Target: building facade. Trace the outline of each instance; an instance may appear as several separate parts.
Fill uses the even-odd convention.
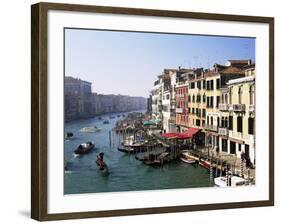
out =
[[[235,155],[239,158],[241,158],[241,154],[244,153],[245,157],[250,160],[252,164],[255,164],[255,98],[255,76],[254,75],[232,80],[228,81],[228,91],[227,93],[229,101],[228,108],[228,121],[227,119],[228,127],[224,129],[229,135],[220,138],[220,151],[222,151]]]

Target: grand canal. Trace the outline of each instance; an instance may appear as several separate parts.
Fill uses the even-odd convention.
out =
[[[209,172],[205,169],[201,167],[197,167],[178,161],[174,161],[164,165],[163,167],[150,167],[135,159],[135,155],[129,155],[118,151],[117,148],[119,136],[115,134],[113,142],[115,144],[110,149],[109,138],[109,132],[115,125],[116,122],[123,117],[117,117],[118,114],[107,114],[100,117],[103,119],[96,118],[71,122],[65,124],[65,132],[71,132],[75,135],[70,139],[65,141],[65,159],[67,166],[64,177],[64,194],[90,193],[105,192],[128,191],[163,189],[206,187],[210,186],[210,179]],[[87,141],[93,141],[97,147],[91,153],[79,156],[75,156],[73,152],[78,145]],[[102,151],[105,153],[105,161],[109,168],[109,175],[102,174],[98,169],[95,162],[97,154]],[[95,133],[79,132],[82,127],[96,126],[102,130]],[[108,124],[103,124],[104,119],[107,119],[111,122]],[[114,116],[115,118],[109,120],[109,116]]]

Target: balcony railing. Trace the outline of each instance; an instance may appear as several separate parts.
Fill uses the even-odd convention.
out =
[[[176,108],[176,113],[183,113],[183,108]]]
[[[218,128],[218,132],[220,135],[224,135],[227,136],[228,134],[228,129],[226,128]]]
[[[249,105],[249,112],[254,112],[255,108],[255,105]]]
[[[218,131],[218,127],[216,125],[206,124],[205,123],[205,127],[204,125],[205,129],[215,131],[217,132]]]
[[[240,112],[246,111],[245,110],[245,104],[230,104],[229,107],[229,111]]]
[[[184,98],[186,96],[183,94],[176,94],[176,97],[179,98]]]
[[[219,110],[224,111],[228,111],[229,107],[229,105],[227,104],[219,104]]]

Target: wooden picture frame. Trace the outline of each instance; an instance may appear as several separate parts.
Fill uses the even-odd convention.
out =
[[[31,57],[32,61],[31,68],[31,75],[32,79],[31,84],[31,131],[32,139],[31,144],[31,178],[31,217],[39,221],[88,218],[147,214],[164,213],[222,209],[270,206],[274,206],[274,18],[266,17],[230,15],[190,12],[157,10],[130,8],[107,7],[101,6],[80,5],[49,3],[39,3],[32,6],[31,15],[31,38],[32,42],[31,49]],[[70,12],[95,12],[109,14],[115,14],[159,17],[172,18],[179,18],[200,19],[218,21],[261,23],[269,25],[269,109],[269,184],[269,199],[261,201],[248,201],[229,203],[223,203],[196,205],[176,206],[144,208],[137,208],[102,211],[94,211],[67,213],[48,214],[47,161],[48,150],[47,143],[47,129],[48,123],[47,114],[48,108],[47,89],[47,63],[48,59],[47,52],[48,44],[47,25],[48,27],[47,13],[51,10],[58,10]]]

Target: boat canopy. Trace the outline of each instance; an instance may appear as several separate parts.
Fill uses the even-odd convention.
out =
[[[193,135],[194,135],[200,131],[200,129],[194,128],[189,128],[188,130],[182,133],[166,133],[162,134],[162,137],[169,139],[188,139],[193,137]]]
[[[145,121],[144,120],[143,125],[155,125],[155,123],[150,120],[149,121]]]

